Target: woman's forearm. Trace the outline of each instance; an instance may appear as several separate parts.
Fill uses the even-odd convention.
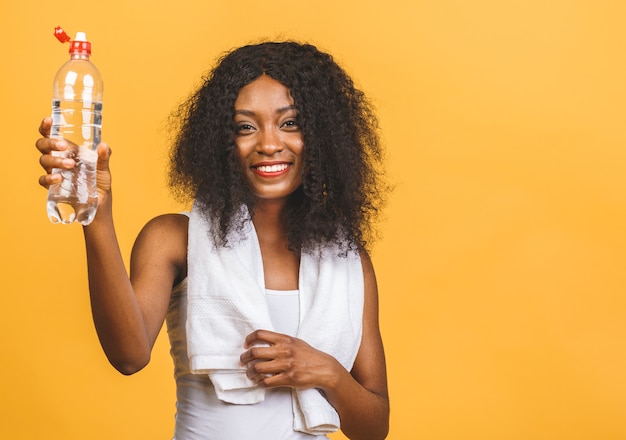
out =
[[[389,428],[389,401],[387,396],[368,390],[356,381],[345,369],[343,374],[336,375],[336,380],[333,386],[324,390],[326,397],[339,413],[342,431],[350,440],[380,440],[386,438]]]
[[[118,245],[111,212],[110,194],[106,201],[100,206],[95,219],[89,226],[84,227],[84,233],[87,255],[89,287],[93,319],[100,342],[111,364],[123,374],[131,374],[143,368],[149,361],[151,347],[140,308],[136,298]]]

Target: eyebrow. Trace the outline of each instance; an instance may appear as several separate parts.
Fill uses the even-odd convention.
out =
[[[280,114],[284,113],[290,110],[297,110],[295,106],[296,105],[291,105],[287,106],[276,109],[275,113]],[[248,116],[253,116],[257,113],[253,112],[255,111],[243,109],[238,109],[240,110],[235,110],[235,115],[240,114]]]

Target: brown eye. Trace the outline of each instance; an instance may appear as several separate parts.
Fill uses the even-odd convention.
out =
[[[244,123],[240,124],[239,123],[236,127],[236,132],[239,134],[244,134],[253,130],[254,130],[254,127],[252,125]]]
[[[299,126],[296,120],[288,120],[283,123],[283,127],[291,129],[299,129]]]

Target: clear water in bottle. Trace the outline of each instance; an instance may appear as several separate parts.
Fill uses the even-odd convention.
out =
[[[74,159],[76,163],[73,169],[65,170],[53,170],[60,173],[63,179],[60,183],[50,186],[47,205],[48,216],[53,223],[70,223],[75,221],[85,225],[90,224],[97,210],[97,200],[96,171],[97,153],[96,148],[101,139],[101,114],[102,104],[95,102],[85,108],[84,102],[78,101],[55,100],[53,100],[51,137],[64,138],[69,145],[68,149],[62,152],[54,152],[55,155]]]

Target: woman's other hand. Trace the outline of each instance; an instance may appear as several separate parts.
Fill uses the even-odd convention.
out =
[[[331,356],[314,348],[304,341],[294,337],[266,330],[257,330],[246,337],[245,344],[247,350],[241,356],[241,363],[247,366],[247,377],[264,387],[276,387],[283,386],[297,388],[318,388],[322,389],[334,386],[334,382],[341,376],[340,371],[345,370],[338,361]]]

